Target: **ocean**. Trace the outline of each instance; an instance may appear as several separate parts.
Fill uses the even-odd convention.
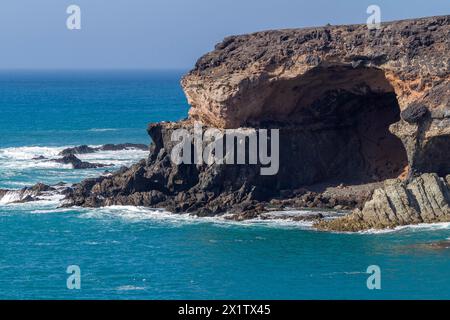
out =
[[[432,249],[426,244],[450,238],[450,223],[404,227],[382,232],[346,233],[330,233],[314,231],[307,223],[289,221],[266,221],[228,222],[219,218],[196,218],[186,215],[174,215],[162,210],[134,207],[112,207],[95,209],[59,208],[61,198],[54,196],[35,202],[16,204],[0,199],[0,299],[450,299],[450,249]],[[0,75],[0,189],[19,189],[40,182],[48,184],[80,182],[83,178],[99,176],[105,169],[74,170],[70,166],[33,159],[38,156],[55,157],[66,147],[85,144],[95,146],[108,143],[150,143],[146,128],[149,122],[185,119],[189,107],[179,84],[182,71],[3,71]],[[129,165],[148,156],[146,151],[125,150],[102,152],[79,156],[84,161],[114,164],[114,169]],[[81,289],[67,289],[68,266],[80,266]],[[375,265],[380,268],[381,290],[369,290],[367,267]]]

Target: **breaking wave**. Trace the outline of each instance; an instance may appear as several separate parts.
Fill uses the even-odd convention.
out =
[[[43,169],[72,169],[71,165],[57,163],[49,161],[48,160],[59,158],[60,151],[73,146],[53,147],[44,147],[26,146],[24,147],[16,147],[0,149],[0,170],[11,169],[17,170],[34,168]],[[113,164],[116,166],[130,165],[147,156],[149,152],[135,149],[127,149],[129,150],[109,151],[100,151],[90,154],[81,154],[76,156],[84,161],[90,161],[105,164]],[[91,146],[95,147],[99,146]]]

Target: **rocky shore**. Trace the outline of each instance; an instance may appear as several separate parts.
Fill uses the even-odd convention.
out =
[[[175,213],[187,212],[201,216],[225,214],[231,219],[263,218],[269,211],[290,208],[318,208],[348,211],[348,215],[332,220],[316,214],[309,217],[320,230],[354,231],[428,222],[450,221],[449,203],[450,145],[450,15],[386,23],[378,30],[369,31],[365,25],[331,26],[312,28],[268,31],[245,35],[228,37],[211,52],[200,58],[195,67],[181,81],[191,107],[188,119],[178,122],[162,122],[149,125],[148,132],[152,141],[149,158],[107,176],[86,180],[74,186],[66,198],[66,206],[96,207],[114,205],[133,205],[165,208]],[[208,128],[244,130],[249,128],[280,129],[280,169],[276,175],[263,177],[260,173],[261,165],[175,164],[170,160],[174,145],[170,135],[177,129],[192,131],[196,120]],[[71,153],[92,152],[84,148]]]

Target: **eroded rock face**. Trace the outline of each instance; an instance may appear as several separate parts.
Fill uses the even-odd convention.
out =
[[[76,157],[74,154],[70,154],[62,157],[63,158],[58,159],[48,160],[50,161],[63,164],[70,164],[75,169],[90,169],[108,167],[113,165],[109,164],[105,164],[95,163],[85,162]]]
[[[151,124],[148,131],[153,141],[149,158],[109,176],[87,180],[76,186],[67,198],[69,205],[93,206],[116,205],[140,205],[166,208],[174,212],[191,212],[200,215],[210,215],[231,212],[237,220],[260,216],[270,205],[282,208],[286,206],[356,209],[351,215],[336,220],[317,223],[320,229],[353,231],[424,222],[448,221],[448,180],[441,178],[450,173],[449,57],[450,15],[382,24],[381,30],[369,31],[366,25],[328,27],[263,32],[227,38],[197,62],[196,67],[183,78],[182,84],[190,104],[189,119],[180,122]],[[169,155],[175,143],[170,138],[173,131],[182,128],[191,131],[195,121],[200,121],[204,126],[222,129],[269,128],[280,129],[280,171],[275,176],[260,176],[260,165],[174,165]],[[338,186],[343,182],[357,187],[329,188],[314,192],[310,185]],[[387,179],[382,189],[378,185]]]
[[[450,16],[437,17],[402,21],[383,24],[380,30],[369,31],[366,25],[357,25],[260,32],[247,35],[229,37],[216,46],[216,50],[203,56],[197,63],[196,68],[183,78],[182,84],[191,105],[190,116],[212,126],[234,128],[251,125],[262,125],[268,121],[280,123],[293,123],[303,126],[314,121],[321,122],[320,107],[333,92],[363,96],[368,93],[381,94],[395,93],[400,110],[405,118],[396,120],[390,130],[403,141],[411,165],[421,171],[434,172],[448,172],[449,153],[441,154],[442,147],[449,149],[450,133],[450,111],[449,107],[450,81]],[[439,160],[430,164],[429,158],[440,153]]]

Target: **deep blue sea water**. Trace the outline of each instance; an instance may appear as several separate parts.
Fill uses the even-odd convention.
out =
[[[450,224],[437,224],[403,228],[389,232],[378,233],[346,234],[317,232],[303,224],[291,222],[261,222],[232,223],[216,219],[198,219],[144,208],[116,207],[97,209],[58,209],[59,199],[50,198],[43,201],[25,204],[0,203],[0,299],[309,299],[375,299],[450,298],[450,249],[433,250],[421,245],[450,238]],[[74,170],[68,167],[30,159],[39,155],[54,157],[64,147],[83,144],[95,145],[126,142],[149,143],[146,127],[149,122],[180,119],[186,117],[188,108],[179,84],[180,72],[38,72],[12,71],[0,73],[0,188],[18,189],[37,182],[56,183],[62,181],[70,183],[101,174],[103,170]],[[113,163],[117,167],[130,164],[146,156],[145,152],[121,151],[82,156],[87,161]],[[66,285],[68,265],[78,265],[81,270],[81,290],[69,290]],[[378,265],[381,269],[381,290],[367,290],[368,265]]]

